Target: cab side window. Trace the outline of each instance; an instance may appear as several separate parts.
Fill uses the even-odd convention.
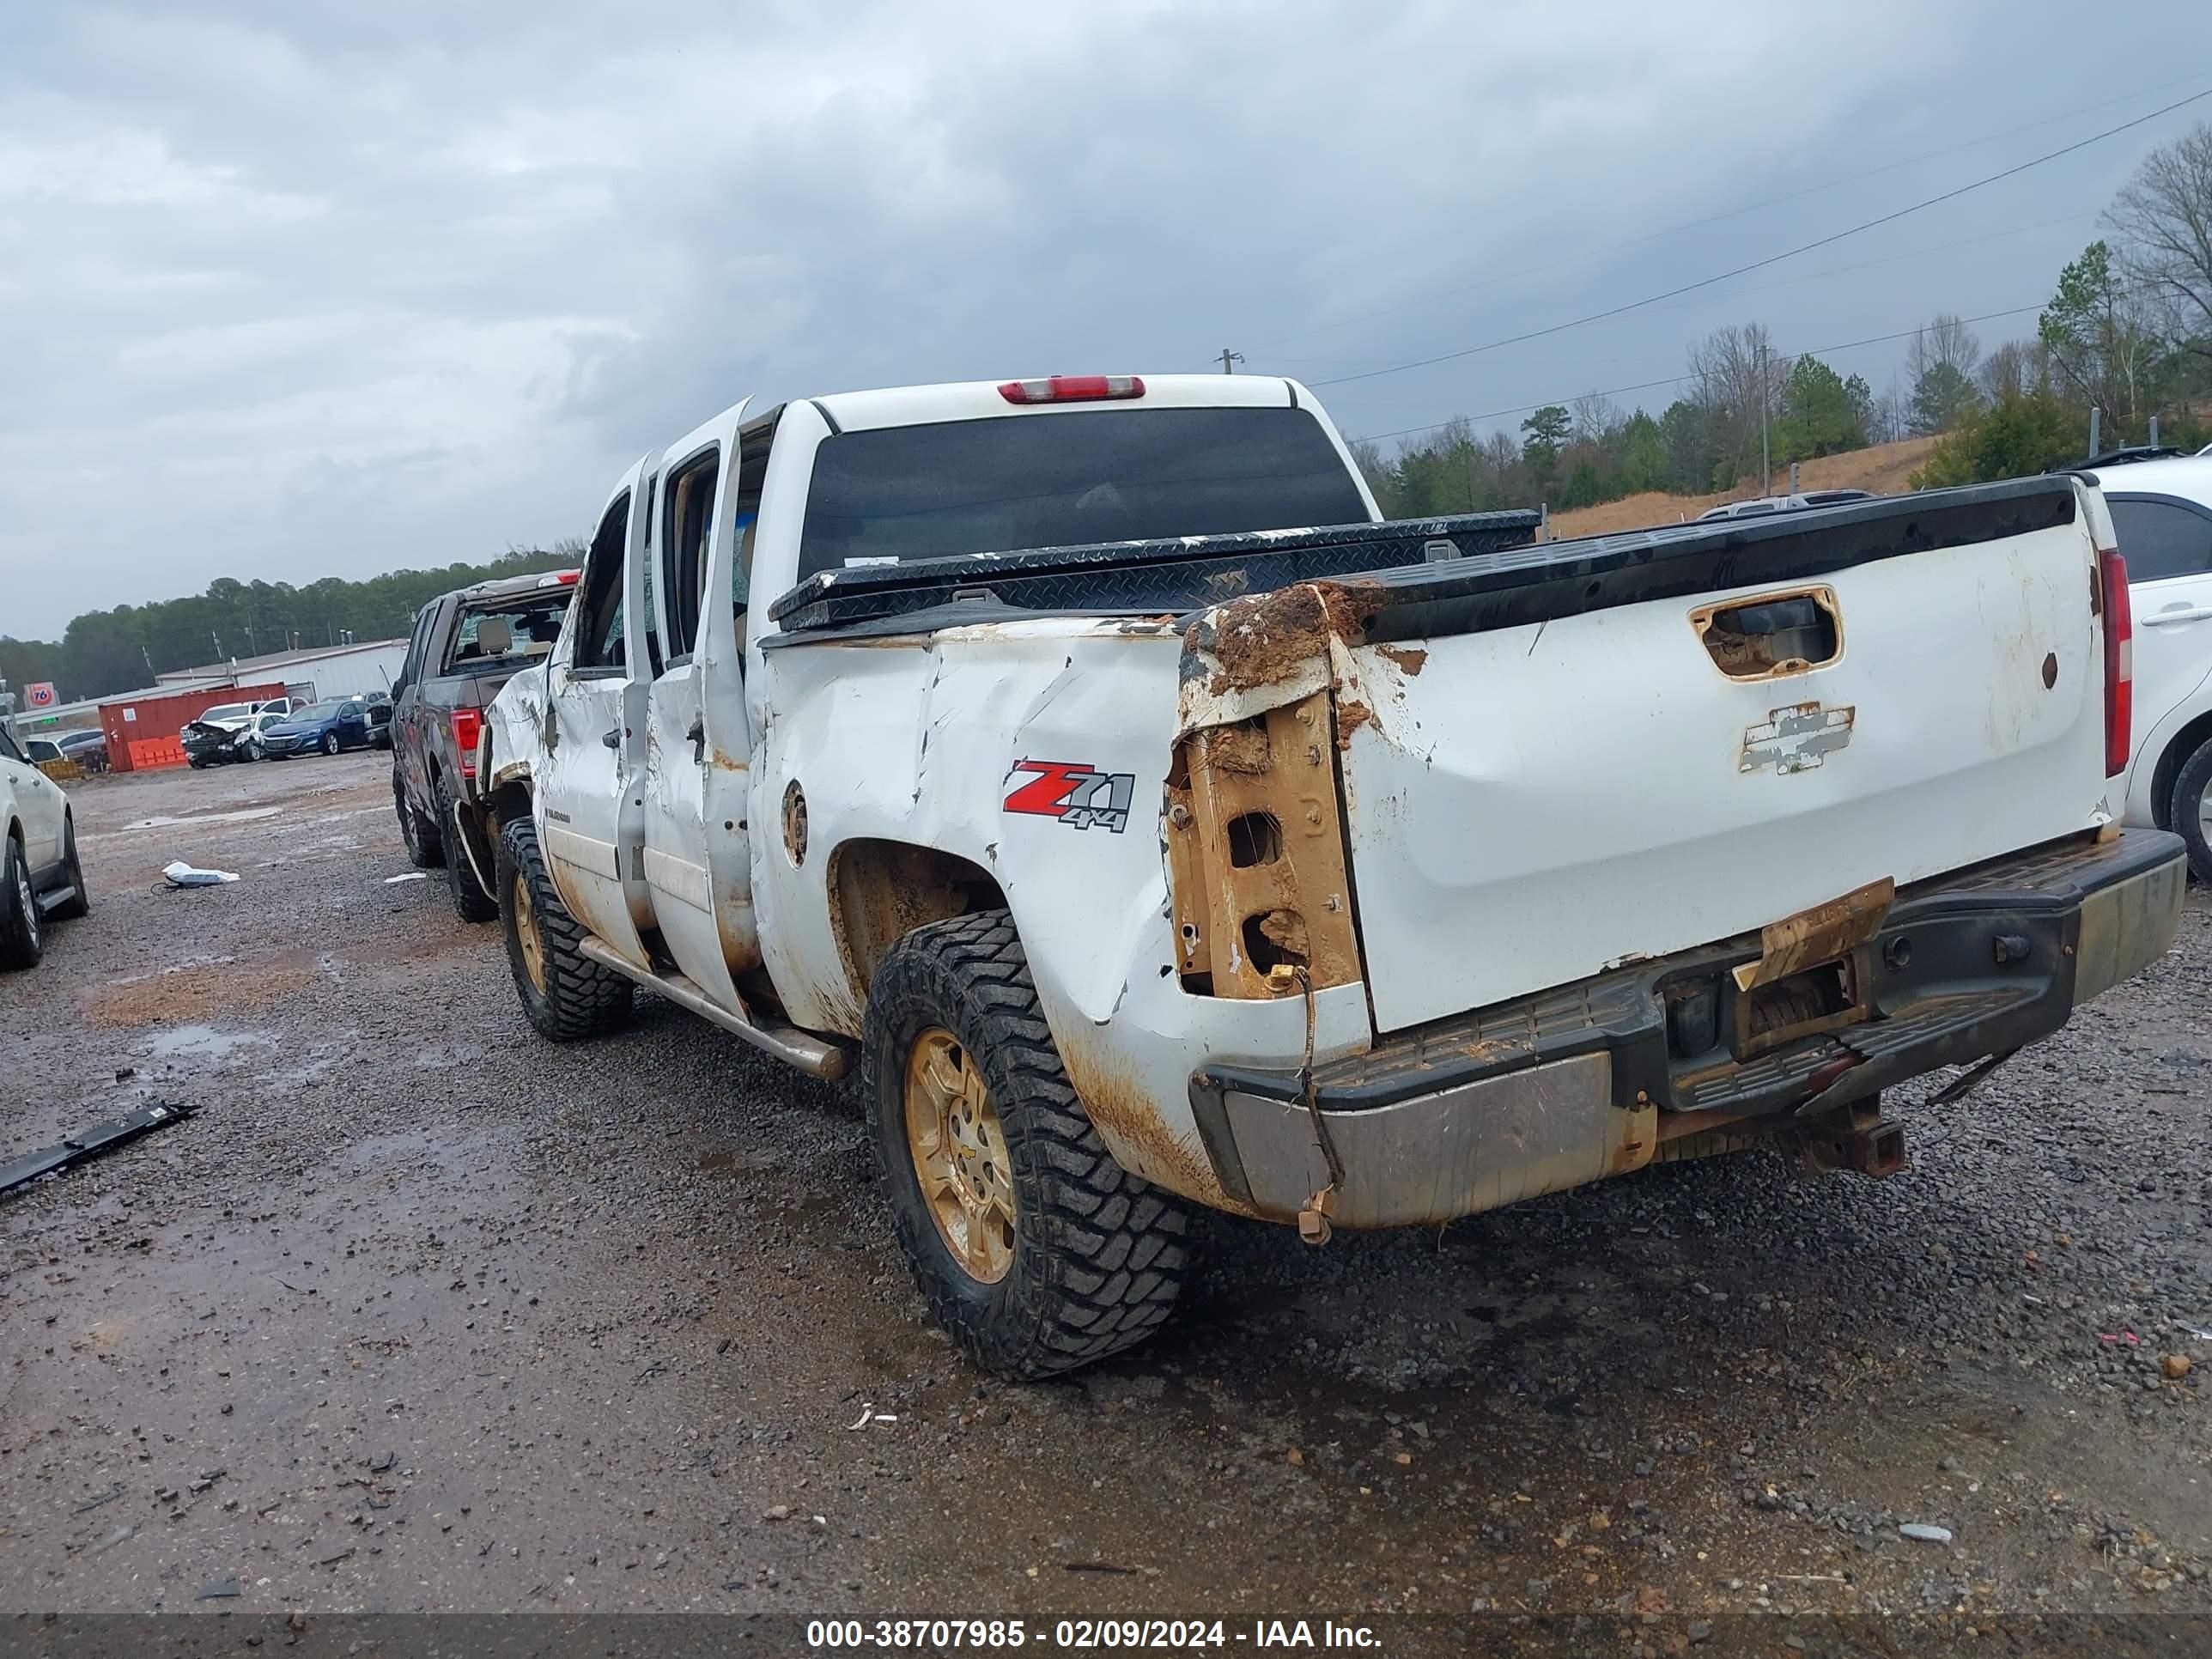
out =
[[[696,645],[720,460],[719,449],[710,449],[687,463],[669,478],[664,498],[660,572],[670,638],[662,644],[672,665],[689,658]]]
[[[575,624],[578,631],[572,666],[577,670],[619,670],[626,665],[623,598],[623,565],[631,498],[627,490],[610,506],[596,533],[588,553],[583,589],[578,599]]]
[[[21,763],[27,764],[25,756],[16,744],[13,738],[3,727],[0,727],[0,757]]]
[[[421,678],[428,635],[438,608],[437,601],[434,601],[418,612],[410,641],[408,651],[402,667],[396,691],[402,694]]]

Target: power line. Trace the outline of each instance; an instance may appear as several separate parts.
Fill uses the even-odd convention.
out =
[[[1255,349],[1264,349],[1309,335],[1370,320],[1425,304],[1494,287],[1504,282],[1554,271],[1601,256],[1734,218],[1981,146],[2203,78],[2207,71],[2201,71],[2142,88],[2118,96],[1938,149],[1917,152],[1894,162],[1591,249],[1537,266],[1517,265],[1510,272],[1401,301],[1371,311],[1310,325],[1261,343]]]
[[[1350,444],[1374,442],[1441,429],[1465,422],[1469,424],[1571,402],[1571,398],[1553,398],[1535,403],[1498,409],[1470,416],[1458,416],[1443,422],[1348,439]],[[1899,331],[1783,354],[1793,357],[1814,356],[1911,337],[1925,329],[1925,324]],[[1698,377],[1690,373],[1575,396],[1609,397],[1677,385]],[[1974,324],[2042,311],[2045,307],[2039,303],[1957,319],[1962,324]]]
[[[2063,226],[2092,222],[2098,216],[2094,212],[2082,212],[2014,226],[1943,243],[1913,247],[1892,254],[1839,267],[1828,267],[1736,290],[1733,297],[1740,299],[1901,263],[1924,259],[1936,253],[1979,245]],[[1656,315],[1692,309],[1699,302],[1692,301],[1681,305],[1656,307]]]
[[[2209,88],[2041,155],[1930,198],[1768,257],[1660,293],[1544,328],[1413,361],[1313,382],[1317,388],[1364,380],[1444,362],[1550,336],[1650,306],[1662,301],[1705,289],[1900,219],[2025,172],[2212,96]]]

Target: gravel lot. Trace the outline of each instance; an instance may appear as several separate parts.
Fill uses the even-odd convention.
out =
[[[512,1609],[1262,1616],[1445,1615],[1428,1630],[1656,1613],[1655,1649],[1755,1610],[1818,1631],[1817,1613],[1918,1613],[2001,1629],[2039,1611],[2204,1613],[2212,1604],[2212,1446],[2200,1400],[2212,1351],[2210,907],[2194,893],[2174,952],[1948,1109],[1900,1100],[1914,1167],[1891,1182],[1802,1181],[1763,1154],[1668,1169],[1420,1234],[1341,1237],[1322,1251],[1242,1222],[1211,1225],[1212,1273],[1163,1340],[1073,1382],[1013,1389],[977,1376],[926,1323],[881,1212],[854,1103],[658,1004],[605,1044],[556,1050],[523,1024],[494,927],[458,923],[438,878],[406,881],[382,754],[93,781],[74,790],[95,912],[56,930],[40,969],[0,982],[0,1155],[13,1156],[151,1097],[201,1107],[199,1117],[0,1203],[0,1605],[14,1610],[182,1609],[234,1579],[239,1613]],[[171,892],[156,872],[173,857],[240,872],[235,886]],[[1901,1538],[1900,1522],[1949,1528],[1949,1545]]]

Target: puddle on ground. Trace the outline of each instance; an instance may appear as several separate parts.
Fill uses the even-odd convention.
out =
[[[261,820],[278,816],[283,810],[281,806],[270,806],[179,817],[158,815],[129,823],[121,827],[125,832],[161,828],[184,827]]]
[[[220,1058],[244,1048],[271,1046],[272,1039],[262,1033],[249,1031],[225,1031],[205,1024],[187,1024],[155,1033],[146,1040],[147,1053],[156,1058]]]

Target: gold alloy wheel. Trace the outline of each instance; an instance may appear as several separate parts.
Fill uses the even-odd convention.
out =
[[[1005,1135],[988,1086],[973,1057],[948,1030],[933,1026],[921,1033],[909,1053],[904,1083],[904,1113],[909,1152],[925,1204],[952,1257],[970,1277],[985,1285],[1002,1279],[1012,1263],[1016,1220],[1014,1188]]]
[[[512,880],[511,905],[525,969],[532,986],[543,994],[546,988],[544,943],[525,876],[519,869]]]

